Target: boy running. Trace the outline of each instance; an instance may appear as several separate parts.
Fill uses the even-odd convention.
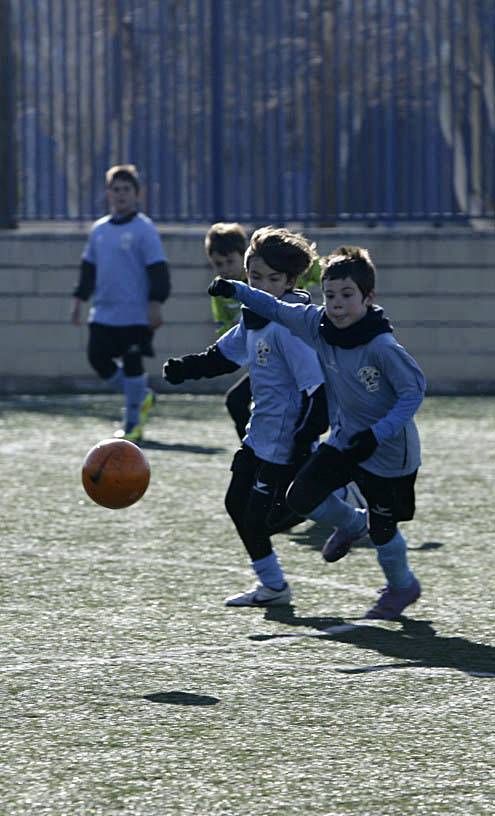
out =
[[[106,189],[111,212],[93,224],[81,261],[79,281],[73,292],[74,299],[71,314],[72,323],[79,326],[81,319],[81,303],[92,297],[92,306],[89,313],[89,338],[87,352],[90,365],[112,390],[123,392],[125,400],[124,427],[113,435],[138,443],[142,438],[144,424],[155,401],[154,392],[149,388],[142,357],[155,355],[152,346],[153,334],[162,324],[161,305],[170,294],[169,270],[158,231],[150,219],[138,211],[139,177],[134,165],[115,165],[106,172]]]
[[[335,491],[353,479],[369,505],[369,530],[386,583],[379,599],[366,614],[366,618],[395,619],[421,596],[420,583],[408,565],[406,542],[398,528],[398,522],[412,519],[415,511],[414,485],[420,462],[420,440],[413,417],[421,404],[426,388],[425,378],[417,363],[394,338],[392,327],[380,307],[373,305],[375,290],[375,268],[366,249],[358,247],[341,247],[322,260],[322,283],[324,306],[289,304],[276,299],[271,293],[257,291],[243,283],[217,279],[210,285],[209,294],[235,297],[266,319],[280,323],[315,348],[325,375],[328,403],[333,406],[331,435],[298,473],[287,494],[287,503],[299,515],[326,522],[337,528],[325,545],[323,554],[327,561],[335,561],[347,554],[353,542],[367,530],[366,510],[352,508],[335,495]]]
[[[291,591],[270,539],[272,533],[286,529],[301,518],[291,513],[289,518],[284,501],[285,492],[301,463],[328,427],[328,416],[323,375],[314,350],[284,327],[243,308],[240,322],[203,353],[167,360],[163,368],[163,375],[171,384],[227,373],[242,365],[248,367],[253,397],[253,408],[240,449],[235,455],[231,467],[232,475],[225,499],[226,508],[249,555],[258,582],[254,589],[226,598],[226,606],[268,606],[287,604],[291,601]],[[304,238],[285,229],[265,228],[254,232],[244,259],[249,285],[271,297],[304,304],[310,300],[306,292],[294,290],[296,280],[310,265],[313,259],[312,249]]]

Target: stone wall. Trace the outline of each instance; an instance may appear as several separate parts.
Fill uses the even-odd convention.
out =
[[[316,241],[321,254],[342,243],[360,244],[369,248],[378,270],[377,300],[391,317],[398,338],[418,360],[427,375],[430,394],[495,393],[495,315],[495,232],[456,228],[421,229],[416,228],[351,229],[306,230],[306,235]],[[0,231],[0,392],[19,393],[101,391],[103,386],[90,369],[85,354],[87,327],[75,328],[68,321],[72,289],[78,275],[78,267],[88,225],[47,224],[21,227],[18,231]],[[168,357],[201,350],[215,338],[206,291],[211,274],[203,253],[204,227],[159,227],[170,262],[173,293],[163,308],[166,325],[155,336],[156,357],[146,363],[154,385],[164,392],[170,389],[160,378],[162,361]],[[198,392],[221,392],[233,380],[232,376],[184,385],[180,390]]]

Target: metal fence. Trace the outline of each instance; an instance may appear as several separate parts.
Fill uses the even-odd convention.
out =
[[[130,161],[140,168],[144,184],[142,207],[159,222],[208,222],[221,219],[258,223],[295,221],[311,224],[329,224],[341,221],[450,221],[493,217],[495,197],[495,0],[10,0],[13,64],[7,75],[15,84],[15,125],[17,145],[17,216],[21,219],[88,219],[104,211],[103,178],[108,165]]]

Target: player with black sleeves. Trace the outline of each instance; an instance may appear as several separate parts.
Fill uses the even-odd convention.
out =
[[[337,528],[325,544],[323,554],[327,561],[335,561],[346,555],[352,544],[366,529],[366,510],[349,510],[335,492],[352,479],[357,483],[369,506],[369,530],[386,583],[379,599],[366,614],[366,618],[395,619],[421,596],[421,587],[408,563],[406,542],[398,527],[398,522],[412,519],[415,511],[415,481],[420,462],[420,440],[414,417],[424,397],[426,385],[424,376],[417,363],[395,339],[392,327],[380,307],[374,305],[375,269],[367,250],[360,247],[340,247],[323,260],[321,278],[325,306],[290,304],[242,283],[215,278],[209,290],[213,296],[235,297],[265,319],[280,323],[315,349],[325,375],[328,402],[335,407],[331,434],[298,473],[287,494],[287,503],[297,513]]]
[[[115,165],[106,172],[107,195],[111,212],[94,223],[82,255],[79,280],[73,292],[74,299],[70,318],[75,325],[81,324],[81,303],[91,298],[92,304],[88,319],[89,326],[88,359],[93,368],[112,390],[124,392],[125,404],[123,428],[113,435],[138,443],[142,438],[144,425],[155,402],[155,394],[148,386],[148,379],[144,369],[143,356],[154,356],[152,343],[154,332],[162,325],[161,304],[168,298],[170,291],[169,269],[159,234],[150,218],[138,211],[139,177],[134,165]]]
[[[315,351],[285,328],[243,307],[240,321],[204,352],[167,360],[163,367],[163,376],[170,384],[178,384],[188,379],[210,378],[236,370],[241,364],[248,367],[253,398],[253,408],[240,449],[236,452],[231,467],[232,475],[225,499],[226,508],[248,553],[258,582],[254,588],[226,599],[226,606],[268,606],[288,604],[293,595],[269,537],[303,519],[287,510],[284,498],[287,487],[319,438],[328,429],[328,413],[322,372]],[[256,231],[252,236],[245,257],[245,267],[250,286],[291,303],[308,304],[309,293],[294,288],[298,276],[310,267],[314,257],[311,247],[304,238],[285,229],[267,227]]]

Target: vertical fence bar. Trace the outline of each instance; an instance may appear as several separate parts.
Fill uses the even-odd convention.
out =
[[[434,166],[435,191],[436,195],[435,200],[435,209],[432,215],[436,219],[435,223],[439,226],[442,222],[441,204],[442,192],[442,174],[441,169],[442,165],[441,144],[440,110],[441,102],[441,88],[442,76],[441,63],[442,57],[440,45],[440,5],[435,3],[433,15],[433,36],[434,42],[433,46],[435,57],[434,105],[434,118],[433,122],[434,130],[434,157],[435,161]]]
[[[413,51],[411,43],[415,27],[412,13],[410,0],[406,0],[405,13],[405,44],[404,71],[406,78],[406,89],[405,112],[403,120],[404,138],[404,150],[402,155],[405,169],[405,187],[404,201],[406,208],[406,215],[408,220],[414,220],[413,212],[414,208],[416,175],[409,158],[414,152],[414,143],[415,129],[410,124],[415,121],[414,96],[414,89],[416,85],[415,71],[417,70],[413,57]]]
[[[0,11],[2,22],[0,33],[0,170],[1,177],[0,200],[0,228],[12,228],[16,226],[16,150],[14,130],[15,126],[15,77],[13,48],[14,38],[14,28],[13,17],[8,0],[1,0],[0,5]]]
[[[212,199],[213,221],[220,221],[224,219],[225,206],[224,191],[224,147],[223,114],[224,72],[224,51],[223,47],[224,33],[224,0],[211,0],[211,90],[212,100],[211,123],[212,161]]]
[[[159,156],[159,206],[160,220],[167,220],[169,212],[168,207],[169,193],[168,188],[170,176],[168,172],[168,165],[169,147],[167,121],[168,106],[167,101],[168,97],[166,63],[167,24],[165,12],[164,3],[159,3],[159,51],[160,55],[159,68],[159,125],[158,130],[160,147]]]
[[[303,207],[298,205],[297,218],[301,220],[306,220],[310,214],[309,211],[309,206],[312,202],[311,197],[308,193],[313,184],[310,142],[311,126],[310,106],[311,94],[310,72],[309,65],[306,63],[304,72],[304,96],[300,103],[304,106],[304,128],[301,135],[304,146],[304,176],[305,184],[298,184],[298,203],[303,202]],[[302,30],[304,35],[301,39],[301,44],[298,49],[303,52],[299,59],[298,69],[302,69],[304,55],[309,53],[310,33],[310,17],[311,13],[310,0],[306,0],[304,14],[304,23]]]
[[[456,32],[454,14],[454,5],[453,0],[449,0],[448,13],[449,49],[449,101],[451,132],[450,136],[451,140],[451,145],[449,167],[449,173],[451,181],[449,195],[450,210],[452,214],[457,214],[461,208],[461,202],[456,202],[456,122],[457,118],[456,95],[455,91],[456,87],[456,83],[455,79],[456,73]],[[467,157],[463,156],[463,160]]]
[[[341,172],[340,161],[341,129],[341,58],[340,45],[341,41],[340,18],[337,11],[334,13],[333,26],[333,71],[335,92],[334,99],[334,113],[333,117],[334,125],[333,171],[335,195],[335,216],[341,212]]]
[[[208,212],[208,180],[210,176],[206,150],[207,140],[206,115],[206,85],[205,78],[207,74],[205,55],[205,13],[204,2],[200,0],[198,12],[198,51],[197,55],[198,61],[198,141],[197,150],[199,151],[197,157],[198,189],[199,218]],[[236,61],[238,61],[238,42],[236,44]],[[233,211],[239,211],[239,205],[237,201]],[[238,129],[236,125],[236,135]],[[237,35],[237,27],[235,29]]]
[[[47,139],[48,149],[48,155],[46,164],[48,177],[47,182],[48,208],[49,216],[52,220],[55,215],[55,198],[54,194],[55,184],[54,141],[55,134],[54,125],[54,88],[53,65],[54,56],[53,39],[53,23],[52,4],[53,0],[47,0],[47,53],[48,65],[47,74],[48,98],[46,102],[48,105],[48,121],[49,131]]]
[[[33,85],[32,92],[34,96],[33,100],[34,122],[34,168],[35,166],[34,176],[37,180],[33,190],[33,197],[35,204],[35,209],[38,214],[38,217],[42,217],[42,201],[41,192],[42,188],[41,161],[41,132],[40,123],[41,119],[39,106],[40,102],[40,37],[39,14],[39,7],[36,3],[33,7]]]

